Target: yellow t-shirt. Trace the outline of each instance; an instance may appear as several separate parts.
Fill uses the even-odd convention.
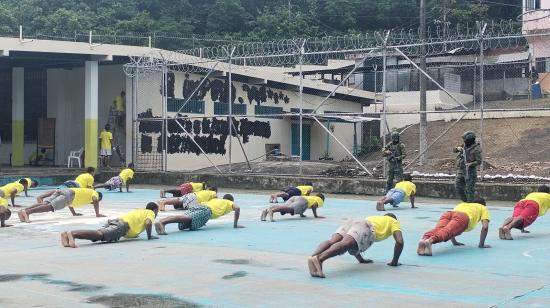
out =
[[[386,239],[390,236],[395,232],[400,230],[400,224],[397,220],[392,217],[388,216],[372,216],[365,218],[373,227],[375,235],[375,241],[381,241]]]
[[[468,228],[464,231],[467,232],[473,230],[476,226],[479,221],[484,220],[490,220],[490,214],[487,208],[483,204],[475,203],[459,203],[452,211],[461,212],[467,214],[469,218]]]
[[[203,183],[199,183],[191,182],[190,183],[192,186],[192,192],[196,192],[201,191],[205,188],[204,187]]]
[[[212,200],[202,203],[201,204],[210,208],[212,212],[211,220],[212,219],[216,219],[229,213],[234,210],[233,209],[233,202],[229,200],[223,199],[212,199]]]
[[[139,236],[145,229],[145,224],[147,219],[149,219],[153,225],[155,218],[155,214],[152,210],[144,209],[135,209],[120,217],[120,219],[127,223],[128,223],[129,229],[125,236],[123,237],[127,238],[134,238]]]
[[[125,169],[124,169],[119,173],[119,177],[121,177],[123,184],[127,184],[126,183],[129,179],[133,179],[134,173],[135,172],[131,169],[127,168]]]
[[[88,188],[70,188],[74,193],[74,198],[71,204],[71,207],[75,208],[84,206],[92,203],[94,197],[99,200],[99,196],[98,194],[95,190]]]
[[[79,175],[75,180],[80,186],[80,188],[93,188],[94,181],[94,177],[89,173],[83,173]]]
[[[111,150],[112,146],[111,144],[111,140],[113,139],[112,133],[103,129],[100,135],[101,143],[101,149],[106,150]]]
[[[0,207],[3,207],[8,208],[8,201],[5,199],[0,197]]]
[[[549,193],[539,192],[534,192],[529,194],[522,200],[528,200],[537,202],[539,206],[539,217],[545,215],[547,212],[550,206],[550,195]]]
[[[124,98],[120,95],[119,95],[115,97],[115,105],[116,111],[123,112],[124,112],[125,108],[125,102]]]
[[[322,207],[324,204],[324,202],[320,197],[316,196],[301,196],[306,199],[308,203],[308,208],[312,208],[312,207],[316,202],[318,208]]]
[[[403,190],[405,193],[407,198],[410,198],[411,194],[416,194],[416,185],[410,181],[403,181],[396,183],[395,188],[397,188]]]
[[[311,186],[301,185],[303,186],[299,186],[295,187],[299,190],[300,190],[302,196],[304,196],[308,195],[313,191],[313,187]]]
[[[30,188],[32,184],[32,182],[31,178],[25,178],[23,179],[27,180],[28,187]]]
[[[17,194],[23,191],[24,191],[24,186],[18,182],[11,182],[13,183],[9,183],[2,187],[0,187],[0,191],[1,189],[4,193],[4,197],[8,198],[11,194],[11,193],[15,188],[17,191],[16,195]]]
[[[217,193],[215,191],[207,190],[203,190],[195,193],[195,194],[197,197],[198,202],[201,203],[207,202],[215,198]]]

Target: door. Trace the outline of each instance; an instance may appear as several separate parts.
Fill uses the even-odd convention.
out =
[[[302,131],[303,136],[302,143],[302,160],[310,160],[311,138],[311,124],[303,124]],[[300,136],[300,127],[299,123],[293,123],[291,127],[292,140],[291,151],[292,156],[299,156],[300,152],[299,144]]]

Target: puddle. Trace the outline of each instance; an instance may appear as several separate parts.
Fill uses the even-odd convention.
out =
[[[242,265],[248,265],[258,267],[268,267],[270,266],[256,261],[252,259],[216,259],[211,261],[223,264]]]
[[[5,275],[0,275],[0,282],[5,282],[18,280],[24,277],[24,275],[12,274],[13,275],[7,274]]]
[[[116,293],[117,294],[106,296],[97,296],[89,298],[85,301],[88,303],[95,303],[104,305],[108,307],[115,307],[119,308],[128,307],[146,307],[169,308],[175,307],[188,308],[201,307],[201,306],[192,302],[183,300],[170,295],[148,294],[138,294]]]
[[[249,274],[245,271],[237,271],[232,274],[223,276],[222,279],[226,279],[226,280],[238,278],[244,277],[248,275]]]
[[[0,282],[4,282],[18,280],[22,279],[42,282],[42,283],[54,285],[60,285],[68,287],[66,291],[90,292],[97,291],[103,289],[104,287],[99,285],[83,284],[81,283],[64,280],[50,279],[48,274],[40,274],[20,274],[4,275],[0,275]]]

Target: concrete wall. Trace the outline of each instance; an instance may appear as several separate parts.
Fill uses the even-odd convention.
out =
[[[259,103],[253,99],[262,85],[248,84],[241,82],[233,82],[234,92],[236,93],[235,104],[240,104],[240,100],[246,105],[248,121],[257,121],[269,124],[270,138],[250,135],[248,141],[243,143],[244,150],[250,159],[260,157],[266,153],[265,144],[280,144],[282,154],[291,155],[291,124],[299,122],[289,118],[281,119],[263,118],[255,116],[255,106]],[[150,108],[154,117],[162,117],[162,97],[160,93],[161,74],[140,77],[137,93],[137,111],[138,115]],[[211,166],[205,156],[181,151],[178,153],[167,154],[167,164],[168,170],[193,170]],[[276,104],[275,99],[267,97],[265,101],[260,102],[260,106],[282,107],[285,112],[290,112],[290,108],[299,108],[299,92],[266,87],[286,99],[280,99]],[[310,156],[312,160],[318,159],[325,151],[326,132],[315,122],[309,120],[303,123],[311,123],[311,149]],[[357,103],[333,99],[329,99],[319,112],[329,111],[348,112],[361,112],[361,105]],[[174,72],[174,90],[175,98],[184,99],[183,87],[185,82],[192,82],[197,84],[202,76],[194,74],[186,76],[186,73]],[[351,150],[353,146],[353,123],[333,123],[335,135]],[[202,121],[203,117],[214,117],[214,101],[221,99],[210,89],[204,97],[205,105],[205,114],[187,114],[191,118]],[[224,144],[226,154],[209,152],[209,158],[216,164],[226,164],[229,160],[229,137]],[[314,109],[324,98],[323,93],[317,95],[304,94],[304,109]],[[245,158],[237,140],[233,137],[232,152],[232,162],[244,162]],[[336,159],[342,159],[348,154],[331,140],[330,155]],[[156,150],[158,133],[148,133],[147,135],[153,138],[153,149]],[[224,79],[209,78],[210,83],[223,81],[222,91],[228,87]],[[215,116],[219,120],[225,120],[225,116]],[[358,136],[361,136],[361,128],[358,124]],[[198,136],[207,137],[202,131]],[[173,116],[176,114],[169,111],[168,116]],[[136,138],[141,138],[142,133]],[[255,90],[245,90],[254,88]],[[248,99],[252,98],[252,103]]]
[[[47,101],[48,105],[47,112],[48,117],[56,118],[56,160],[58,164],[66,164],[66,160],[70,151],[77,150],[84,146],[84,68],[75,68],[70,70],[62,69],[51,69],[47,71]],[[98,113],[99,131],[107,123],[110,107],[113,103],[114,98],[119,94],[121,90],[125,90],[126,86],[126,78],[121,65],[101,65],[99,68],[99,98]],[[115,140],[115,144],[120,144],[124,149],[125,143],[125,138],[118,138],[122,140]]]

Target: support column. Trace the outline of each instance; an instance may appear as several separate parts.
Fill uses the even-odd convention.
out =
[[[84,146],[85,150],[85,160],[84,165],[87,167],[93,167],[97,168],[98,154],[98,61],[86,61],[85,64],[85,142]]]
[[[25,161],[24,156],[24,79],[24,68],[20,67],[14,67],[12,70],[12,151],[11,166],[23,166]]]

